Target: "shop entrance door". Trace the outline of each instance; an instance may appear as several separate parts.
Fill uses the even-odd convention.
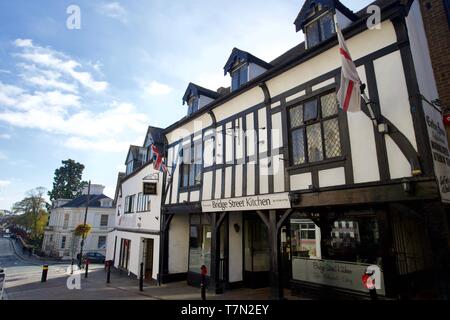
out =
[[[247,287],[254,288],[269,287],[269,273],[270,269],[269,256],[269,252],[268,233],[267,228],[261,220],[256,216],[248,216],[244,218],[244,282]]]
[[[144,269],[145,269],[144,273],[144,277],[145,281],[152,281],[153,261],[153,247],[154,243],[153,239],[145,239],[145,243],[144,262]]]

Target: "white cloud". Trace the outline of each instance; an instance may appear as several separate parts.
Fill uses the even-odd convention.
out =
[[[23,51],[16,55],[29,63],[35,64],[40,67],[49,68],[45,71],[56,71],[62,73],[69,78],[78,82],[84,87],[96,92],[104,91],[108,87],[108,83],[104,81],[98,81],[94,79],[92,74],[86,71],[81,71],[82,64],[59,52],[51,49],[32,44],[32,41],[26,45],[23,45],[24,40],[19,39],[15,41],[15,45]]]
[[[4,69],[0,69],[0,73],[11,74],[11,71]]]
[[[165,84],[160,83],[156,81],[151,81],[150,83],[144,86],[144,90],[147,94],[152,96],[161,95],[165,95],[169,94],[172,90],[173,89],[169,86]]]
[[[33,47],[33,44],[31,39],[19,39],[21,38],[14,40],[14,44],[18,47]]]
[[[11,135],[7,134],[0,134],[0,139],[8,140],[11,139]]]
[[[111,18],[116,19],[122,22],[122,23],[126,23],[128,14],[125,8],[118,2],[113,2],[109,3],[104,3],[100,5],[97,7],[97,11],[101,14]]]
[[[0,180],[0,187],[8,187],[6,186],[10,185],[11,181],[7,180]]]
[[[0,151],[0,160],[6,160],[8,158],[4,153]]]

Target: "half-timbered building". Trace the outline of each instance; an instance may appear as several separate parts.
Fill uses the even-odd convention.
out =
[[[305,33],[305,41],[268,63],[248,52],[234,48],[223,70],[230,77],[230,87],[215,91],[190,83],[183,98],[188,107],[188,115],[164,130],[169,173],[165,182],[162,208],[160,280],[164,282],[185,279],[192,285],[199,285],[201,265],[207,266],[209,288],[217,292],[241,286],[270,288],[272,298],[281,298],[285,287],[294,291],[341,292],[364,296],[370,293],[361,280],[367,270],[374,270],[379,295],[389,297],[434,293],[434,280],[429,276],[443,268],[442,259],[448,252],[445,202],[449,200],[447,139],[439,109],[432,103],[438,96],[431,65],[418,1],[378,0],[370,7],[354,14],[338,0],[306,0],[295,21],[296,31]],[[335,23],[342,29],[374,114],[364,104],[362,112],[346,113],[341,110],[336,99],[341,70]],[[378,26],[367,22],[378,13],[381,17]]]

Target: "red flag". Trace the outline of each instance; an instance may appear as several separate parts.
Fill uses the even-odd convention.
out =
[[[356,67],[352,59],[340,29],[336,24],[336,28],[339,42],[339,51],[341,58],[342,65],[341,78],[341,86],[337,94],[337,97],[341,107],[345,112],[356,112],[361,111],[361,88],[360,90],[361,82]]]

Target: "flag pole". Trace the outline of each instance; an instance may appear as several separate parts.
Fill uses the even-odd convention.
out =
[[[377,119],[373,110],[372,103],[367,95],[365,91],[366,87],[366,84],[362,83],[360,87],[361,93],[361,95],[367,107],[370,114],[370,117],[375,127],[378,127],[378,123]]]

